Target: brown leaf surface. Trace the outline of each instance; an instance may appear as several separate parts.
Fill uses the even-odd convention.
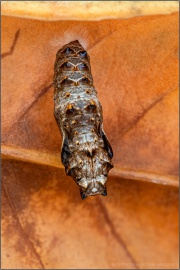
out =
[[[22,267],[26,269],[39,268],[57,269],[66,268],[76,268],[80,269],[95,268],[113,268],[132,269],[137,268],[148,269],[157,268],[158,264],[165,269],[178,268],[178,190],[174,187],[170,187],[128,180],[123,181],[118,178],[111,178],[108,184],[108,198],[102,198],[97,196],[88,198],[83,203],[78,193],[76,184],[65,176],[64,172],[58,169],[15,161],[7,160],[3,162],[3,169],[5,192],[2,234],[3,238],[2,244],[4,268],[9,269]]]
[[[127,18],[142,15],[162,14],[166,14],[179,11],[178,1],[137,1],[2,1],[1,6],[2,15],[14,16],[34,19],[47,20],[94,20]]]
[[[2,18],[2,141],[3,167],[3,225],[2,229],[3,259],[3,268],[10,269],[24,268],[28,269],[41,268],[159,268],[158,264],[163,264],[162,268],[167,269],[178,268],[178,244],[177,239],[178,229],[178,195],[177,191],[178,181],[178,13],[170,15],[142,17],[125,20],[106,20],[98,22],[46,22],[8,17]],[[84,202],[81,201],[77,187],[72,179],[65,176],[60,160],[61,137],[53,115],[53,89],[52,85],[53,67],[57,50],[66,43],[78,38],[90,55],[94,83],[98,91],[98,95],[103,107],[104,127],[114,150],[114,167],[108,182],[108,198],[95,197],[89,198]]]

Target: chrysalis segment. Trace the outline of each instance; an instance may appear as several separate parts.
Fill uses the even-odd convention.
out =
[[[99,194],[105,196],[107,195],[106,186],[107,176],[109,171],[113,166],[111,160],[113,156],[113,152],[110,144],[103,130],[103,124],[102,107],[97,97],[97,93],[93,85],[93,79],[91,73],[90,60],[89,56],[80,43],[76,40],[64,46],[57,52],[54,70],[54,102],[55,100],[54,112],[55,118],[62,135],[62,145],[61,158],[62,162],[65,167],[66,174],[71,176],[79,186],[82,199],[85,199],[87,196]]]

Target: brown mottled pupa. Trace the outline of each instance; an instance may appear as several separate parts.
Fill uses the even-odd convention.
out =
[[[77,39],[62,47],[57,53],[54,70],[55,70],[54,79],[54,102],[55,100],[54,112],[55,118],[62,135],[62,149],[61,156],[62,162],[65,167],[66,174],[71,176],[79,186],[82,199],[85,199],[87,196],[100,194],[104,196],[107,196],[106,186],[107,176],[109,171],[113,166],[111,160],[113,156],[113,152],[110,144],[103,130],[103,124],[102,107],[97,97],[97,93],[93,85],[93,79],[91,74],[90,59],[87,53]]]

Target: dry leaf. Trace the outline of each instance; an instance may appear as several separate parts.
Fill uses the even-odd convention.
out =
[[[4,269],[31,268],[118,268],[127,269],[138,268],[145,269],[160,268],[167,269],[178,268],[178,152],[178,14],[134,18],[127,20],[106,20],[97,22],[75,21],[46,22],[9,17],[2,18],[2,129],[3,185],[2,262]],[[87,50],[90,56],[94,83],[103,107],[104,123],[105,130],[114,150],[114,165],[108,183],[108,197],[104,198],[96,196],[81,202],[77,187],[71,178],[66,177],[60,161],[61,137],[53,115],[53,90],[52,83],[55,54],[60,47],[77,38]]]
[[[112,1],[2,1],[2,15],[14,16],[34,19],[47,20],[94,20],[127,18],[135,16],[138,16],[154,14],[166,14],[179,11],[178,1]]]

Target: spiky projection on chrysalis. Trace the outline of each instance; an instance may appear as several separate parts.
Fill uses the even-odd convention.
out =
[[[64,46],[57,52],[54,70],[55,70],[54,79],[54,98],[55,102],[54,111],[55,118],[62,135],[62,145],[61,158],[62,162],[65,167],[66,174],[71,176],[79,186],[82,199],[85,199],[87,196],[100,194],[104,196],[107,196],[106,186],[107,176],[109,171],[113,166],[111,160],[113,156],[113,151],[103,129],[103,124],[102,107],[97,97],[97,93],[93,85],[93,79],[91,74],[90,59],[87,53],[81,45],[78,40],[76,40]]]

